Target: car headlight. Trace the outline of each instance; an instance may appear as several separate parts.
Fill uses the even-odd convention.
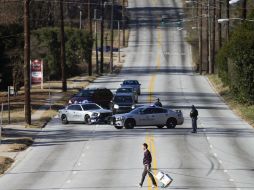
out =
[[[92,117],[97,117],[101,114],[100,113],[94,112],[93,114],[92,112]]]
[[[119,105],[115,104],[114,105],[114,109],[119,109]]]
[[[133,106],[130,108],[135,109],[135,105],[131,105]]]

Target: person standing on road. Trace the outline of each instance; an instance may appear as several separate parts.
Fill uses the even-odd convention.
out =
[[[154,106],[162,107],[162,103],[161,103],[159,98],[157,98],[155,104],[154,102]]]
[[[152,174],[149,172],[151,168],[152,158],[150,151],[148,150],[148,146],[145,142],[143,145],[144,155],[143,161],[144,169],[142,175],[141,182],[139,183],[139,187],[142,187],[144,181],[147,174],[147,172],[149,176],[152,181],[153,184],[152,187],[156,187],[157,185],[155,180]]]
[[[197,133],[197,126],[198,112],[195,106],[193,104],[192,106],[192,110],[191,108],[190,116],[192,120],[192,133]]]

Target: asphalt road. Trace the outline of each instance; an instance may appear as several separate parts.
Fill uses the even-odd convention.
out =
[[[192,69],[190,47],[184,40],[187,33],[183,30],[178,30],[176,26],[165,27],[159,26],[157,21],[163,13],[177,18],[181,17],[182,5],[180,0],[129,0],[129,9],[131,17],[131,29],[129,41],[129,47],[125,49],[126,59],[122,72],[117,76],[104,76],[95,81],[92,86],[105,87],[115,90],[123,79],[138,79],[142,84],[142,94],[139,100],[143,103],[149,103],[154,101],[155,97],[159,97],[164,105],[176,109],[181,109],[185,117],[185,124],[174,129],[157,129],[153,127],[141,127],[130,130],[118,130],[108,125],[96,125],[70,124],[65,126],[61,125],[58,119],[53,119],[40,135],[32,147],[19,156],[15,166],[0,178],[0,190],[73,190],[94,189],[113,190],[136,189],[141,177],[143,152],[141,146],[143,142],[147,142],[152,153],[154,171],[161,170],[171,175],[174,180],[169,189],[217,189],[222,190],[237,189],[254,189],[254,150],[253,129],[232,112],[229,108],[213,90],[206,77],[195,74]],[[199,111],[198,134],[191,134],[189,114],[191,104],[196,104]],[[142,189],[152,189],[150,180],[146,180]]]

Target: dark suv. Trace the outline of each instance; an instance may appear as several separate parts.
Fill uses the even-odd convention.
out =
[[[111,91],[109,89],[105,88],[88,88],[82,90],[71,98],[68,103],[71,104],[76,103],[83,103],[92,102],[97,104],[105,108],[110,108],[111,101],[113,97],[113,95]]]

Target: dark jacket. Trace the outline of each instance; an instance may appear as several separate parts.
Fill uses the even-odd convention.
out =
[[[146,165],[151,165],[152,159],[152,157],[150,151],[147,149],[144,153],[143,164]]]
[[[158,101],[154,103],[155,106],[162,107],[162,103],[159,101]]]
[[[193,108],[192,109],[190,113],[190,117],[196,119],[197,119],[198,113],[197,109]]]

